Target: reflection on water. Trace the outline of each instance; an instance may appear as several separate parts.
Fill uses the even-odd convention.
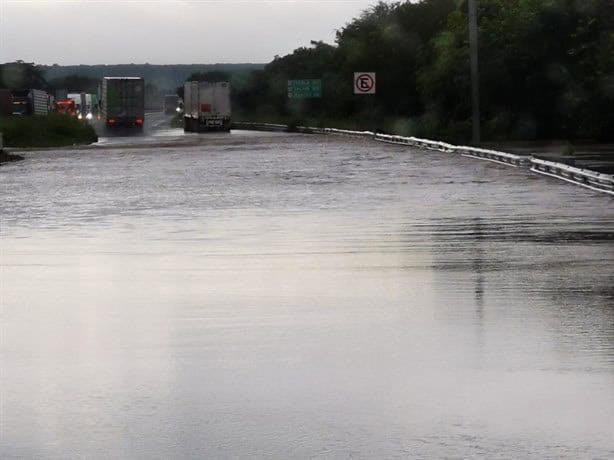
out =
[[[120,148],[73,152],[40,152],[0,169],[2,188],[2,405],[0,453],[2,457],[91,457],[132,458],[276,456],[373,457],[611,457],[614,453],[614,248],[614,221],[611,198],[515,170],[448,155],[343,139],[238,133],[179,148]]]

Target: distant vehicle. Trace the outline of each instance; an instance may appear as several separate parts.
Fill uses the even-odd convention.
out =
[[[12,93],[12,109],[11,114],[21,116],[19,115],[26,116],[32,114],[31,106],[31,102],[28,96],[30,91],[26,90],[13,90]]]
[[[13,107],[12,114],[25,116],[30,115],[48,115],[50,100],[49,95],[44,91],[36,89],[27,89],[25,90],[16,90],[12,92],[13,98]]]
[[[184,130],[188,132],[219,131],[230,131],[231,119],[230,82],[205,82],[191,81],[184,84]]]
[[[77,112],[76,105],[73,99],[59,99],[55,101],[55,109],[57,113],[65,114],[71,116],[76,116]]]
[[[178,106],[179,108],[179,97],[180,96],[171,94],[172,95],[165,95],[164,98],[164,113],[167,114],[175,114],[177,111]]]
[[[86,117],[91,118],[99,114],[99,105],[98,96],[95,94],[86,94],[86,98],[87,112]]]
[[[34,89],[32,89],[29,96],[32,102],[32,114],[37,115],[48,115],[49,111],[49,95],[45,91]]]
[[[8,116],[12,115],[13,111],[13,95],[9,89],[0,89],[0,116]]]
[[[130,128],[142,129],[144,122],[144,109],[145,105],[144,96],[144,79],[141,77],[104,77],[102,82],[101,91],[101,111],[102,119],[107,128],[125,127]]]
[[[56,89],[54,92],[54,93],[56,100],[63,99],[68,99],[68,90],[66,89]]]
[[[68,93],[65,99],[69,99],[74,101],[75,105],[75,109],[76,115],[79,119],[85,119],[89,120],[93,119],[95,112],[97,115],[98,107],[98,102],[96,94],[91,94],[82,92],[80,93]]]
[[[73,101],[75,105],[76,116],[77,115],[82,114],[85,110],[85,103],[86,105],[85,97],[85,93],[68,93],[67,95],[67,99],[69,99]]]

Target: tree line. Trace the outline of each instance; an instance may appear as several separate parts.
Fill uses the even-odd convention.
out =
[[[127,77],[143,77],[148,85],[164,94],[173,93],[177,87],[187,80],[194,78],[200,78],[204,75],[223,75],[239,87],[246,82],[251,71],[264,68],[264,64],[214,64],[164,65],[140,64],[63,66],[57,65],[48,66],[19,61],[0,64],[0,88],[19,89],[39,89],[51,92],[60,89],[72,92],[82,92],[95,93],[100,82],[104,76]]]
[[[0,87],[54,89],[94,92],[102,76],[144,76],[153,101],[187,80],[226,79],[232,82],[235,114],[240,118],[258,121],[280,121],[356,128],[444,139],[457,142],[470,140],[471,112],[467,0],[424,0],[420,2],[378,3],[337,31],[335,44],[315,41],[267,64],[173,65],[37,66],[21,62],[0,65]],[[483,137],[487,140],[520,140],[553,139],[614,141],[614,0],[478,0],[481,110]],[[290,79],[322,79],[322,98],[289,100],[286,87]],[[377,72],[377,94],[373,96],[353,95],[353,72]]]
[[[45,66],[39,66],[47,81],[60,81],[64,78],[76,76],[87,77],[91,79],[100,81],[105,76],[113,76],[117,77],[128,76],[143,77],[146,81],[165,91],[171,91],[185,81],[188,76],[195,73],[210,72],[227,72],[233,74],[247,74],[253,70],[262,69],[264,64],[171,64],[167,65],[147,64],[119,64],[97,65],[85,65],[63,66],[59,65]]]
[[[83,92],[93,94],[98,93],[102,77],[91,76],[97,72],[110,77],[113,72],[117,76],[139,76],[137,72],[127,72],[131,75],[124,75],[115,68],[130,67],[132,65],[116,66],[69,66],[65,68],[54,66],[55,72],[49,72],[48,67],[19,61],[0,64],[0,88],[5,88],[13,90],[38,89],[46,91],[53,95],[59,90],[65,93],[78,93]],[[171,88],[160,88],[153,82],[161,80],[153,77],[152,81],[145,79],[145,103],[147,109],[161,109],[163,105],[163,99],[166,94],[173,93],[176,83],[184,80],[186,75],[182,74],[171,81]],[[91,72],[73,69],[80,67],[88,68]],[[111,69],[108,75],[102,69],[107,67]],[[191,66],[174,66],[180,68],[186,67],[191,68]],[[72,70],[76,73],[66,73],[67,70]],[[155,76],[155,73],[149,73],[150,77]],[[174,68],[172,66],[159,66],[164,67]]]
[[[276,58],[263,69],[254,71],[242,85],[234,88],[234,104],[239,111],[250,117],[325,123],[350,120],[356,127],[460,141],[469,140],[471,132],[471,111],[467,0],[425,0],[420,2],[378,3],[338,31],[334,45],[317,41],[286,56]],[[481,108],[484,138],[492,140],[579,139],[614,140],[614,0],[479,0],[479,39]],[[322,79],[323,95],[321,99],[289,100],[287,96],[287,80]],[[377,72],[377,94],[372,96],[353,95],[353,75],[355,71]]]

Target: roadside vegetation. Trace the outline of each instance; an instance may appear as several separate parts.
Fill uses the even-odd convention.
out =
[[[170,122],[170,126],[173,128],[183,128],[184,126],[184,120],[183,113],[178,113],[174,115],[173,116]]]
[[[46,116],[16,116],[0,118],[0,131],[4,136],[4,143],[6,147],[58,147],[93,143],[98,139],[93,127],[87,123],[66,115],[53,113]]]
[[[211,65],[156,66],[142,65],[96,66],[36,66],[21,62],[0,65],[0,88],[30,88],[93,91],[103,74],[145,75],[146,80],[146,108],[161,108],[163,97],[184,80],[230,81],[233,89],[233,120],[359,129],[440,139],[458,143],[468,141],[471,136],[471,111],[467,0],[424,0],[420,2],[378,3],[339,30],[334,44],[315,41],[265,65]],[[559,139],[574,145],[587,141],[614,142],[614,0],[479,0],[479,46],[482,137],[487,142],[528,141]],[[49,122],[13,120],[8,125],[24,123],[24,131],[4,134],[7,145],[41,144],[66,145],[91,141],[93,130],[74,121],[60,122],[50,118]],[[288,79],[322,79],[322,97],[317,99],[288,99]],[[353,72],[377,72],[377,95],[353,95]],[[46,143],[39,133],[55,133]],[[173,126],[182,127],[181,117],[174,117]],[[176,92],[181,96],[184,89],[181,85]]]
[[[146,82],[165,91],[173,89],[180,85],[190,74],[209,72],[225,72],[231,74],[233,78],[239,80],[246,79],[253,70],[261,70],[265,64],[244,63],[246,64],[176,64],[166,65],[144,64],[118,64],[96,65],[78,65],[66,66],[62,65],[38,66],[43,77],[50,82],[57,84],[57,88],[79,89],[88,92],[86,87],[81,82],[87,79],[98,82],[105,76],[135,76],[143,77]]]
[[[261,71],[255,71],[244,85],[234,88],[234,106],[242,119],[365,129],[459,141],[469,140],[471,132],[471,110],[467,7],[466,0],[425,0],[419,3],[379,3],[338,31],[335,46],[316,41],[283,57],[277,57]],[[588,139],[614,141],[614,5],[611,0],[479,0],[481,95],[483,137],[489,140]],[[322,79],[323,95],[321,99],[288,100],[287,79]],[[377,72],[377,96],[353,96],[353,72]]]
[[[0,164],[11,162],[20,161],[24,159],[25,158],[20,155],[16,155],[16,154],[9,153],[2,149],[0,149]]]

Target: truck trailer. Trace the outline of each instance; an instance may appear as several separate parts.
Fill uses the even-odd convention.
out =
[[[43,116],[48,115],[49,111],[50,101],[49,95],[45,91],[36,89],[28,89],[24,90],[16,90],[12,91],[13,101],[13,109],[12,114],[25,116],[30,115],[39,115]]]
[[[164,113],[168,115],[176,113],[179,106],[179,96],[170,94],[171,95],[165,95],[164,98]]]
[[[106,127],[111,129],[119,127],[141,129],[143,128],[145,111],[144,88],[144,79],[141,77],[104,77],[101,86],[101,113],[102,119]]]
[[[205,82],[191,81],[184,84],[184,131],[189,132],[224,131],[230,131],[231,121],[230,82]]]

